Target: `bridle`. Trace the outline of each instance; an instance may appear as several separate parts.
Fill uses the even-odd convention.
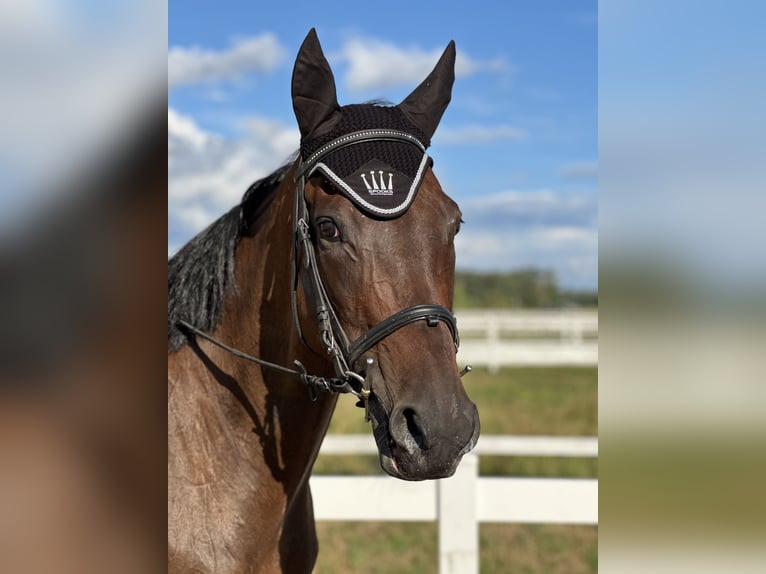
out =
[[[300,162],[294,175],[295,191],[293,221],[292,277],[291,304],[294,323],[304,345],[311,348],[304,338],[298,311],[297,293],[299,280],[308,299],[313,305],[321,342],[332,362],[335,372],[335,379],[310,375],[299,361],[294,361],[298,371],[251,356],[221,342],[184,321],[178,323],[189,331],[238,356],[272,369],[298,376],[307,386],[314,401],[318,391],[355,394],[367,411],[371,390],[366,371],[375,361],[368,356],[361,371],[356,364],[364,354],[381,341],[405,326],[417,321],[425,321],[429,327],[436,327],[442,321],[449,329],[457,352],[459,344],[458,328],[453,313],[444,306],[433,304],[421,304],[408,307],[384,319],[354,340],[350,341],[338,319],[319,272],[315,250],[311,237],[310,217],[305,195],[305,185],[317,164],[329,154],[356,143],[375,140],[405,142],[418,146],[425,154],[425,146],[410,134],[393,130],[376,129],[353,132],[331,141]],[[468,365],[460,374],[461,376],[472,369]]]

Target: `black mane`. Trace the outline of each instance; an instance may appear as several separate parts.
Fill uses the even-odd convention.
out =
[[[206,332],[212,331],[220,321],[225,293],[230,285],[233,274],[233,260],[235,251],[243,232],[259,213],[284,179],[293,162],[289,162],[268,176],[253,183],[244,194],[242,202],[215,221],[186,244],[168,261],[168,352],[175,352],[187,342],[186,334],[178,327],[178,321],[183,320]]]

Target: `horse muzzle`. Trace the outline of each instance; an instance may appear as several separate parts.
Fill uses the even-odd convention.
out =
[[[370,412],[375,440],[378,447],[381,466],[386,473],[396,478],[415,481],[420,480],[445,478],[453,475],[463,455],[475,447],[480,431],[480,424],[476,406],[467,399],[463,405],[452,403],[446,410],[437,403],[423,405],[409,403],[396,406],[387,414],[375,396],[371,398]]]

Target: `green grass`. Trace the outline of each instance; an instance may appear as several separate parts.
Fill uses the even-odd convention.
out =
[[[401,574],[437,573],[438,569],[438,550],[437,527],[436,523],[333,522],[321,522],[317,525],[320,542],[320,553],[314,572],[318,574]],[[592,526],[485,524],[480,526],[480,571],[484,574],[528,574],[535,573],[568,574],[593,573],[598,569],[597,543],[598,529]]]
[[[467,392],[479,409],[483,434],[597,436],[597,368],[506,368],[495,374],[478,368],[464,378]],[[315,570],[318,574],[370,573],[374,574],[405,573],[436,573],[438,566],[437,524],[432,523],[336,522],[318,522],[317,527],[321,550]],[[484,524],[480,528],[480,567],[483,574],[549,573],[554,574],[597,573],[597,526]],[[595,459],[535,457],[497,457],[482,456],[479,462],[481,475],[575,477],[596,477],[599,462]],[[377,456],[323,456],[319,457],[314,469],[315,474],[381,474]],[[333,434],[370,433],[370,427],[350,396],[341,396],[329,430]]]
[[[438,565],[437,545],[437,524],[431,523],[342,522],[319,522],[317,526],[320,548],[319,556],[314,572],[318,574],[347,574],[436,573]]]
[[[594,573],[598,571],[598,528],[593,526],[549,525],[484,524],[480,528],[480,573],[485,574],[535,574],[539,573],[560,574],[575,574]]]
[[[483,434],[555,435],[568,436],[595,436],[597,432],[597,369],[568,367],[552,368],[503,368],[496,374],[489,373],[486,369],[476,369],[464,378],[467,393],[478,406]]]

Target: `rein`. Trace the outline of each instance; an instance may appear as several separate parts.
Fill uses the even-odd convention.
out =
[[[179,320],[177,324],[184,329],[191,332],[196,336],[200,337],[238,357],[245,359],[258,364],[263,367],[299,377],[307,386],[311,392],[312,400],[316,400],[316,391],[319,390],[329,392],[355,392],[345,390],[345,381],[333,378],[322,377],[308,374],[301,362],[295,359],[294,364],[302,370],[299,371],[255,357],[237,349],[229,346],[183,320]]]
[[[421,304],[408,307],[379,322],[351,343],[336,315],[319,273],[314,246],[311,240],[309,212],[304,193],[305,183],[318,163],[327,156],[349,145],[372,140],[405,142],[416,146],[425,153],[424,145],[411,135],[404,132],[377,129],[354,132],[331,141],[312,154],[306,161],[301,161],[294,175],[295,191],[293,226],[294,231],[291,301],[293,320],[301,340],[306,347],[310,348],[304,337],[298,313],[297,294],[299,279],[309,300],[313,302],[322,345],[331,359],[335,372],[335,378],[309,375],[301,363],[295,359],[296,370],[255,357],[227,345],[183,320],[177,323],[184,329],[239,357],[273,370],[298,377],[308,387],[312,400],[316,400],[318,391],[354,394],[360,399],[358,406],[363,406],[369,420],[368,403],[372,391],[364,370],[358,372],[354,367],[363,354],[384,339],[408,324],[423,320],[430,327],[436,327],[442,321],[450,330],[456,351],[459,345],[458,329],[453,313],[443,305]],[[367,367],[373,364],[374,359],[367,357],[364,362]],[[459,376],[471,371],[471,367],[467,366]],[[302,266],[299,260],[302,253]]]

